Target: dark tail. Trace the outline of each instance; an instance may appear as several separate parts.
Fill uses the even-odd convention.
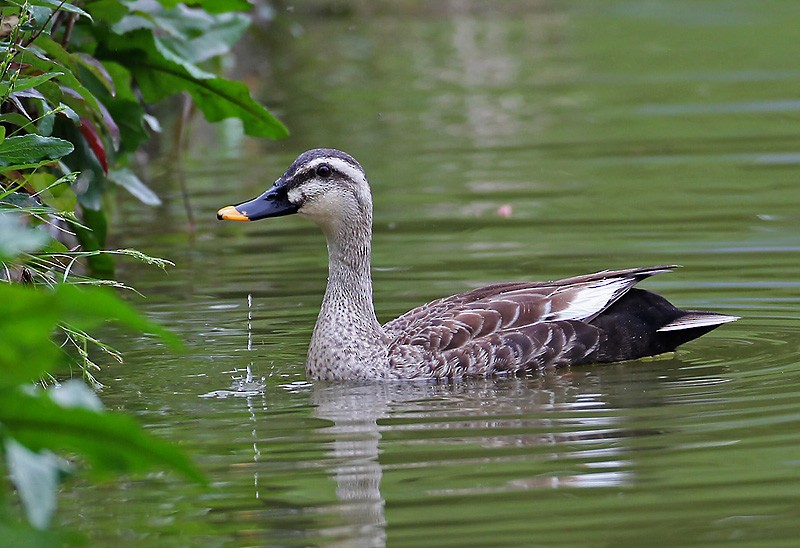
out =
[[[590,323],[601,330],[601,341],[598,349],[592,358],[597,362],[607,362],[629,360],[673,351],[680,345],[706,334],[722,324],[737,320],[737,317],[707,312],[681,310],[659,295],[645,290],[633,288]]]

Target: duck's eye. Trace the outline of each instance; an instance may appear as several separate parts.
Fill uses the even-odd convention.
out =
[[[332,169],[326,164],[320,164],[316,169],[316,174],[321,177],[325,178],[329,177],[332,173]]]

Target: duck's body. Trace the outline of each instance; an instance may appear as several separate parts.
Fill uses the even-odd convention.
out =
[[[674,350],[677,346],[738,318],[714,313],[681,311],[655,293],[633,288],[641,279],[673,269],[672,265],[603,272],[551,282],[524,282],[495,284],[427,303],[385,324],[378,323],[372,300],[371,259],[372,204],[368,182],[360,165],[346,153],[332,149],[315,149],[302,154],[265,194],[253,200],[219,210],[218,218],[245,221],[294,213],[308,217],[321,226],[328,243],[330,277],[309,348],[306,371],[310,378],[326,380],[440,378],[518,374],[553,367],[634,359]]]

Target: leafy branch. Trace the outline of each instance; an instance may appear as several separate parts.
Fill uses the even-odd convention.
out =
[[[227,54],[249,25],[247,0],[195,0],[190,8],[173,0],[138,2],[123,0],[88,1],[78,6],[66,0],[15,0],[0,2],[0,334],[0,453],[29,523],[41,530],[49,525],[62,475],[73,470],[76,454],[100,474],[136,472],[154,466],[166,466],[197,482],[203,479],[184,454],[139,429],[130,418],[106,411],[88,384],[97,389],[95,352],[119,362],[120,353],[88,333],[111,320],[179,346],[176,336],[141,317],[112,291],[134,289],[113,278],[114,257],[129,257],[163,269],[173,263],[132,249],[106,250],[108,195],[121,186],[146,205],[160,205],[159,196],[136,175],[133,153],[160,128],[149,113],[155,105],[176,94],[190,98],[210,122],[237,117],[248,135],[278,139],[288,134],[286,129],[268,110],[252,98],[244,83],[228,80],[209,69],[214,59]],[[0,536],[20,545],[45,538],[20,529],[11,518],[14,509],[0,486]],[[78,364],[83,381],[65,380],[65,371]],[[57,455],[70,455],[70,462]]]

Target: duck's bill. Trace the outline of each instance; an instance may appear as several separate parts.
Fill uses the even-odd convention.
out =
[[[240,221],[253,221],[270,217],[275,217],[292,214],[298,212],[298,207],[289,201],[285,191],[282,192],[271,189],[255,199],[233,206],[226,206],[218,211],[217,216],[219,220]]]

